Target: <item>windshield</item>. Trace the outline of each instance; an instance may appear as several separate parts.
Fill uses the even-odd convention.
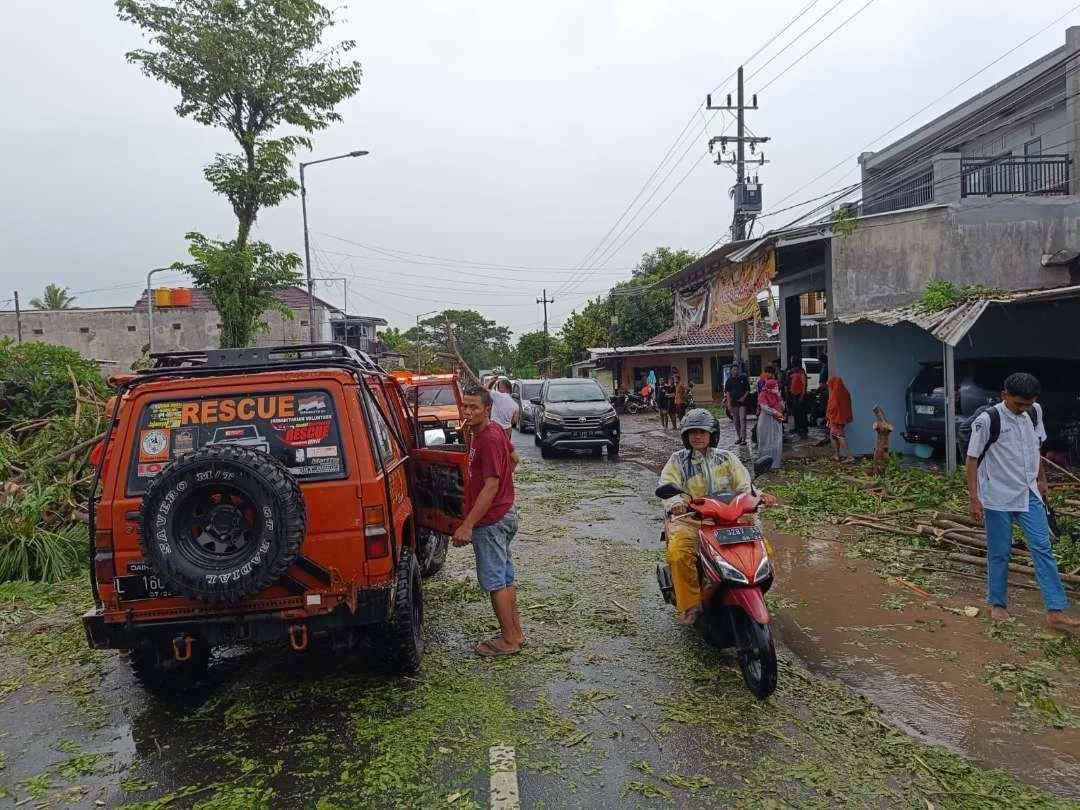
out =
[[[412,389],[410,402],[415,402],[418,393],[420,406],[434,406],[457,405],[453,384],[443,384],[435,386],[424,386]]]
[[[522,384],[522,398],[526,400],[531,400],[531,399],[539,396],[542,384],[538,383]]]
[[[554,384],[549,387],[548,396],[548,402],[602,402],[608,400],[598,385]]]

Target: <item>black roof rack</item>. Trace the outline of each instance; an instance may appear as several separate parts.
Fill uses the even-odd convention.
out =
[[[386,374],[384,370],[366,354],[346,345],[337,343],[314,343],[231,349],[154,353],[150,355],[151,367],[137,373],[142,380],[173,376],[191,376],[196,377],[226,375],[244,371],[295,370],[335,367],[364,372]]]

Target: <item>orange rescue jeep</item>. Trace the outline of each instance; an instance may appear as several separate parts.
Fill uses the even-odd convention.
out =
[[[429,434],[410,411],[401,385],[365,355],[339,344],[304,345],[155,355],[153,368],[122,380],[117,390],[106,437],[98,450],[89,513],[95,607],[82,618],[91,647],[124,649],[136,675],[148,686],[177,687],[204,675],[214,646],[282,639],[299,652],[313,646],[348,647],[367,629],[377,658],[401,674],[417,671],[423,654],[423,577],[444,564],[449,536],[463,518],[468,476],[465,449]]]

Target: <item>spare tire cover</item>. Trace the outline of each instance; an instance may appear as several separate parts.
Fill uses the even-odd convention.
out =
[[[238,445],[210,445],[169,463],[152,481],[142,502],[140,545],[147,560],[173,592],[212,603],[232,602],[264,590],[280,578],[297,557],[306,532],[306,508],[298,482],[279,461],[268,454]]]

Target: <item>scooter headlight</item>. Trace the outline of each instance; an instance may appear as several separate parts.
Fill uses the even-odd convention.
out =
[[[723,577],[728,580],[743,584],[749,584],[747,577],[738,569],[731,565],[717,552],[710,548],[710,556]]]
[[[774,570],[770,559],[768,556],[764,556],[755,574],[755,583],[763,580],[773,575]]]

